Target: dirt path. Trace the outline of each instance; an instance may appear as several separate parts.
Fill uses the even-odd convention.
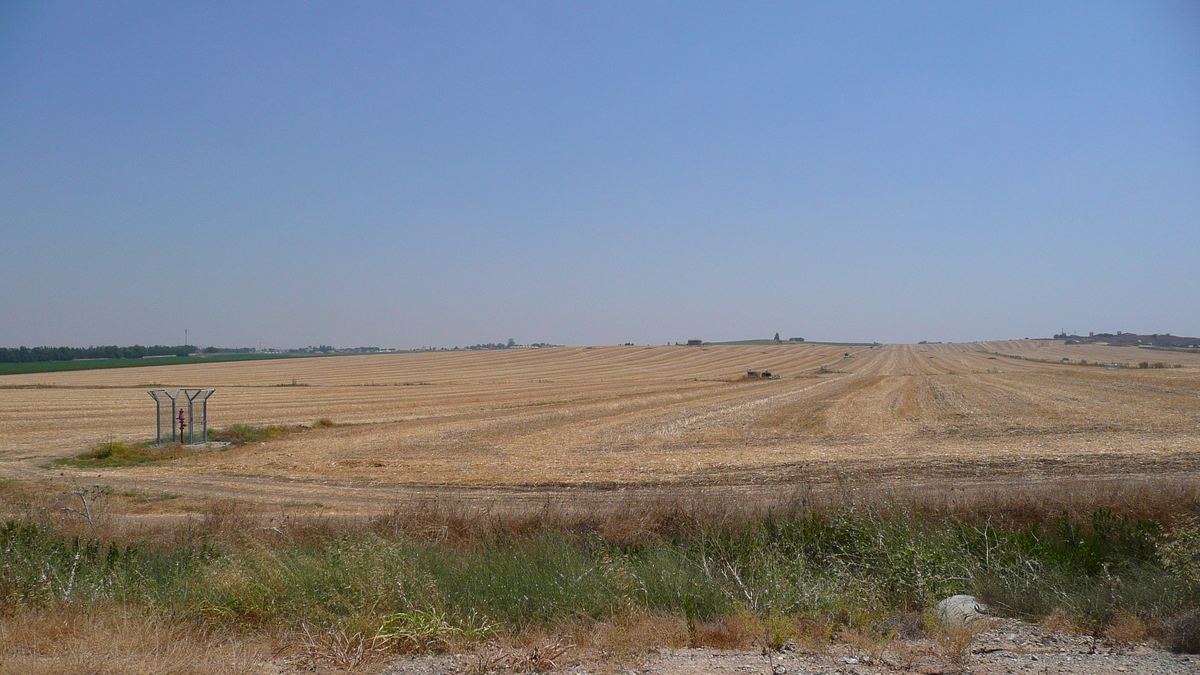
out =
[[[996,621],[968,644],[945,639],[894,640],[856,646],[840,642],[814,649],[793,643],[769,658],[761,652],[705,649],[657,649],[622,663],[613,659],[596,661],[587,654],[573,654],[563,657],[554,672],[581,675],[624,673],[631,675],[726,675],[730,674],[795,675],[885,675],[903,673],[930,675],[972,674],[979,675],[1044,674],[1099,675],[1182,675],[1200,672],[1200,657],[1172,654],[1145,643],[1128,644],[1102,640],[1094,641],[1089,636],[1048,632],[1037,626],[1009,619]],[[472,673],[481,661],[479,656],[462,655],[455,657],[425,657],[399,660],[382,669],[384,675],[423,675]]]

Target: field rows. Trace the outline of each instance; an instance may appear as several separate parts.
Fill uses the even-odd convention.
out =
[[[112,437],[134,440],[154,435],[153,402],[145,391],[152,388],[217,387],[210,404],[210,425],[308,423],[323,417],[355,424],[447,417],[602,397],[616,397],[711,389],[715,379],[734,379],[750,367],[808,371],[841,358],[840,347],[802,347],[766,354],[759,348],[726,348],[709,351],[628,347],[378,355],[214,364],[5,376],[0,381],[0,457],[69,455]]]
[[[343,426],[290,436],[284,440],[144,468],[113,470],[109,476],[211,487],[220,483],[309,484],[316,490],[401,486],[544,487],[653,484],[772,483],[836,479],[845,475],[930,476],[1010,473],[1190,470],[1200,453],[1200,355],[1155,351],[1183,368],[1110,370],[1061,362],[1060,352],[1072,359],[1130,361],[1146,350],[1036,341],[845,348],[821,345],[567,348],[522,351],[398,354],[0,377],[0,470],[9,475],[36,476],[36,465],[54,457],[75,454],[112,436],[120,440],[142,439],[153,432],[152,402],[143,390],[151,382],[169,386],[216,386],[210,414],[213,425],[306,423],[329,417]],[[746,380],[748,367],[780,373],[780,380]],[[12,388],[37,384],[51,388]]]

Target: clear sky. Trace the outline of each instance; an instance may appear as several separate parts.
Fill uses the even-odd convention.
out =
[[[228,346],[449,346],[506,340],[593,344],[802,336],[811,340],[904,342],[1015,338],[1094,330],[1200,334],[1200,2],[725,2],[318,2],[9,2],[0,3],[0,346],[181,343]]]

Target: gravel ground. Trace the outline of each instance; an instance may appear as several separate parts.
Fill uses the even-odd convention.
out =
[[[930,675],[969,673],[974,675],[1043,674],[1114,675],[1120,673],[1171,675],[1200,672],[1200,656],[1176,655],[1145,643],[1124,644],[1103,640],[1094,642],[1089,636],[1049,632],[1035,625],[1009,619],[997,619],[971,643],[960,663],[954,663],[946,645],[930,639],[895,640],[873,655],[846,644],[833,644],[820,654],[792,644],[769,660],[758,651],[734,651],[710,649],[657,650],[634,662],[580,660],[581,655],[561,657],[552,672],[567,675],[665,675],[770,674],[773,667],[775,675],[872,675],[890,673],[912,673]],[[469,675],[479,672],[515,672],[511,669],[480,671],[478,659],[467,654],[454,657],[417,657],[394,662],[382,671],[385,675]]]

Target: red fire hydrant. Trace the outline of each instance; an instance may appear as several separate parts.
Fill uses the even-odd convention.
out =
[[[180,440],[182,441],[184,433],[184,429],[187,427],[187,423],[185,420],[185,414],[182,408],[179,411],[177,418],[179,426]]]

